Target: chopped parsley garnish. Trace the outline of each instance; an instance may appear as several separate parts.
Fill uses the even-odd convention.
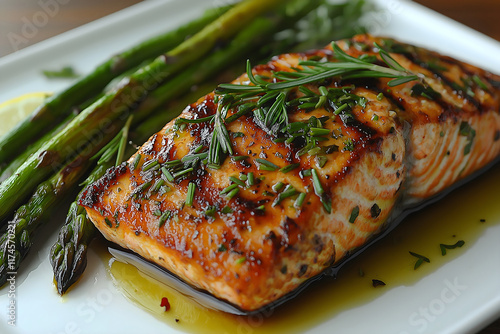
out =
[[[233,209],[231,207],[227,206],[226,206],[220,211],[224,214],[228,214],[233,212]]]
[[[158,225],[160,229],[170,217],[171,216],[171,212],[170,210],[166,210],[165,213],[164,211],[160,217]]]
[[[41,72],[45,75],[44,76],[50,79],[59,78],[70,78],[68,79],[75,78],[76,78],[80,75],[70,66],[66,66],[59,70],[44,70]]]
[[[349,139],[347,139],[344,143],[344,150],[349,151],[354,151],[354,143],[350,137]]]
[[[194,196],[196,188],[196,184],[194,182],[190,182],[188,186],[188,188],[186,198],[186,205],[191,206],[193,205]]]
[[[267,160],[263,159],[255,159],[255,161],[258,165],[259,170],[274,171],[280,168],[280,167]]]
[[[440,98],[441,94],[437,92],[429,86],[425,86],[420,83],[418,83],[413,86],[411,90],[412,94],[412,96],[421,96],[427,98],[431,100],[435,100]]]
[[[460,125],[459,131],[460,135],[467,137],[467,144],[465,145],[463,154],[465,155],[469,154],[475,137],[476,136],[476,132],[467,121],[462,121]]]
[[[359,210],[359,206],[355,206],[352,210],[349,218],[349,222],[352,224],[354,223],[359,214],[360,208]]]
[[[440,244],[441,253],[443,256],[446,255],[448,249],[449,250],[454,249],[458,247],[462,247],[465,243],[463,240],[459,240],[454,244],[452,245]]]
[[[415,253],[411,251],[408,252],[413,256],[417,258],[417,260],[414,266],[414,270],[415,270],[423,264],[423,262],[425,262],[430,263],[430,259],[422,255]]]

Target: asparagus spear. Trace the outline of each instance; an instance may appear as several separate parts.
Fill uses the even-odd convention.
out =
[[[29,144],[71,112],[72,107],[99,93],[113,78],[126,71],[137,66],[146,60],[151,59],[175,47],[191,35],[197,32],[225,12],[229,7],[210,9],[201,17],[172,31],[145,41],[120,54],[114,56],[99,66],[90,74],[80,79],[70,87],[58,94],[53,95],[28,118],[19,124],[0,139],[0,165],[10,161]]]
[[[57,203],[61,201],[64,197],[83,176],[91,163],[88,159],[97,152],[97,147],[90,146],[50,178],[39,185],[30,200],[16,211],[14,218],[7,224],[7,229],[0,237],[0,286],[6,282],[8,272],[15,272],[31,247],[35,231],[41,224],[49,218]]]
[[[49,253],[50,262],[53,268],[55,281],[59,294],[63,295],[71,285],[76,282],[86,268],[88,246],[97,234],[97,230],[89,219],[83,207],[79,206],[76,201],[71,204],[65,223],[59,232],[58,238],[52,247]],[[143,142],[164,124],[174,117],[175,113],[162,112],[157,114],[146,122],[137,127],[131,137],[132,141]],[[85,181],[83,185],[87,186],[104,175],[106,170],[115,164],[114,155],[118,150],[119,142],[111,146],[103,154],[104,159],[100,159],[98,164]],[[133,147],[129,146],[125,155],[130,156],[134,151]],[[117,163],[122,160],[120,158]]]
[[[258,18],[234,38],[228,46],[214,53],[201,62],[189,68],[166,84],[152,92],[139,108],[154,108],[179,95],[179,91],[187,90],[194,85],[211,77],[216,73],[227,67],[232,62],[240,60],[273,36],[273,34],[283,28],[293,24],[307,13],[319,5],[321,1],[311,1],[307,2],[296,0],[282,7],[279,13],[272,16]],[[74,202],[72,206],[64,226],[61,230],[58,239],[50,251],[50,258],[58,291],[61,295],[80,277],[86,266],[86,257],[88,246],[95,236],[97,231],[82,209]],[[177,115],[179,112],[161,112],[141,124],[137,131],[140,135],[137,142],[144,142],[154,131],[156,126],[164,124]],[[112,166],[112,161],[109,159],[94,170],[85,184],[89,184],[103,175],[107,166]],[[199,95],[197,92],[195,97],[192,93],[185,99],[187,104]]]
[[[81,113],[62,131],[45,144],[34,154],[10,177],[0,185],[0,222],[4,222],[11,213],[38,185],[89,141],[96,145],[104,145],[100,133],[111,132],[117,133],[124,123],[134,105],[138,103],[152,90],[182,68],[196,61],[213,48],[221,40],[230,38],[261,13],[285,0],[252,0],[243,2],[237,5],[189,39],[185,41],[164,56],[157,58],[149,65],[135,72],[130,76],[129,80],[116,90],[104,96]]]

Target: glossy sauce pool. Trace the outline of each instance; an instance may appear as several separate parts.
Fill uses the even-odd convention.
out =
[[[363,304],[375,299],[392,288],[413,284],[434,271],[442,265],[465,252],[491,225],[500,223],[500,165],[497,164],[489,171],[456,190],[443,199],[406,218],[396,229],[346,264],[339,272],[336,278],[325,278],[309,287],[297,297],[277,308],[266,313],[247,316],[236,316],[204,308],[158,280],[141,272],[132,265],[119,262],[106,252],[103,256],[109,273],[117,286],[127,298],[173,328],[190,333],[292,333],[307,330],[339,313]],[[460,240],[466,241],[463,247],[448,250],[445,256],[441,255],[440,244],[452,245]],[[410,251],[423,255],[430,259],[430,263],[424,262],[419,268],[413,269],[417,258],[409,254]],[[165,296],[171,306],[168,311],[160,305]],[[374,287],[372,279],[383,281],[387,285]]]

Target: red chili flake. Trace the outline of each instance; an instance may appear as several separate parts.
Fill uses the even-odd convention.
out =
[[[169,310],[170,308],[170,304],[167,297],[163,297],[160,305],[161,307],[165,307],[165,312]]]

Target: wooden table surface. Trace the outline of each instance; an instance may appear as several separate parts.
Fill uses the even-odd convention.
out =
[[[62,0],[58,1],[8,0],[0,0],[0,57],[71,29],[142,1],[140,0]],[[415,0],[418,2],[491,37],[500,41],[500,0]],[[499,320],[484,329],[480,334],[489,334],[500,333],[500,313]],[[42,3],[49,4],[59,4],[42,7]],[[29,23],[35,24],[30,31]]]

